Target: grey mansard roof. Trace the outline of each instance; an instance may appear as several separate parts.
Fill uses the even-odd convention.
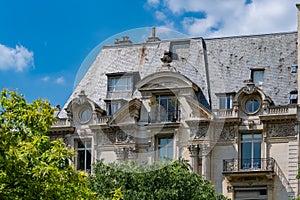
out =
[[[297,89],[297,73],[291,73],[291,66],[297,65],[297,32],[281,33],[261,35],[205,39],[201,38],[162,41],[150,43],[104,46],[101,51],[64,106],[65,109],[69,102],[78,96],[83,89],[87,97],[93,101],[102,108],[105,109],[105,100],[107,92],[107,78],[106,74],[121,72],[139,72],[141,79],[159,70],[162,64],[161,59],[165,51],[171,51],[176,55],[174,60],[170,63],[172,67],[195,83],[202,91],[207,101],[211,103],[212,110],[217,108],[217,98],[216,93],[224,93],[237,92],[245,85],[244,81],[250,79],[251,69],[257,68],[264,69],[264,83],[260,86],[264,93],[272,99],[275,105],[285,105],[289,103],[289,95],[290,91]],[[63,113],[59,116],[63,118]]]

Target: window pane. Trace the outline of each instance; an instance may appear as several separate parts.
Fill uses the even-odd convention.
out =
[[[158,144],[161,145],[165,146],[166,145],[167,145],[168,140],[166,139],[168,138],[159,138]]]
[[[173,157],[173,146],[168,146],[167,153],[166,157],[167,155],[167,158],[172,159]]]
[[[253,138],[256,139],[262,139],[262,134],[253,134]]]
[[[260,104],[258,100],[254,99],[249,99],[246,103],[246,108],[247,112],[251,113],[256,112],[259,108]]]
[[[132,77],[125,76],[122,76],[118,77],[110,77],[108,83],[109,84],[108,89],[110,91],[127,91],[132,90]]]
[[[242,137],[242,141],[246,140],[250,140],[251,142],[252,138],[252,134],[243,134]]]
[[[257,70],[252,72],[253,74],[253,83],[255,84],[259,84],[259,82],[263,82],[264,76],[264,71],[262,70]]]
[[[166,151],[167,153],[166,148],[162,147],[164,148],[158,148],[158,152],[159,158],[160,161],[164,161],[166,156]]]
[[[290,97],[290,99],[297,99],[298,94],[291,94]]]
[[[78,143],[77,148],[85,148],[85,146],[83,142],[82,141],[78,141],[77,145]]]
[[[173,158],[173,138],[170,136],[162,138],[158,138],[158,159],[161,161],[165,161]]]
[[[86,141],[85,144],[86,148],[91,148],[92,144],[91,146],[91,141]]]
[[[86,171],[90,173],[91,171],[91,154],[90,150],[87,150],[86,153],[87,158],[86,159]]]
[[[82,111],[80,116],[80,120],[83,122],[85,122],[89,121],[92,115],[92,111],[90,109],[86,109]]]
[[[260,159],[261,157],[261,143],[259,142],[255,142],[253,146],[254,150],[253,151],[253,158],[255,158]]]
[[[219,108],[222,109],[231,109],[232,107],[232,96],[230,95],[225,96],[219,97],[220,101],[219,100],[220,105]]]
[[[241,158],[242,161],[241,164],[242,169],[246,169],[251,167],[251,143],[242,143],[241,146],[242,153]]]
[[[242,143],[241,147],[242,149],[242,159],[250,159],[251,157],[252,150],[251,147],[251,143]]]
[[[85,151],[83,150],[78,150],[77,155],[77,170],[85,170],[84,164],[85,162]]]
[[[222,97],[220,97],[220,109],[226,109],[226,98]]]
[[[160,116],[159,117],[161,121],[176,121],[177,118],[178,120],[178,102],[177,98],[173,95],[160,95],[158,96],[157,97],[157,101],[160,106],[159,108],[159,112]]]
[[[231,100],[231,96],[227,96],[227,105],[226,109],[231,109],[232,106],[230,105],[232,105]]]

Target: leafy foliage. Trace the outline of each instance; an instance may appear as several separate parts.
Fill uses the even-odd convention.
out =
[[[82,172],[78,173],[68,164],[68,160],[72,158],[73,152],[65,147],[65,144],[60,140],[50,141],[47,132],[55,118],[51,107],[48,102],[41,100],[37,100],[30,104],[26,102],[23,96],[13,91],[3,90],[0,94],[0,198],[6,200],[15,199],[92,199],[94,196],[90,190],[88,184],[88,176]]]
[[[98,193],[98,197],[102,199],[112,199],[111,191],[118,191],[118,194],[121,194],[120,199],[138,200],[145,199],[149,200],[172,199],[189,200],[198,199],[221,199],[226,199],[224,196],[216,194],[212,184],[203,178],[200,174],[191,173],[189,164],[184,160],[178,160],[176,161],[161,163],[155,163],[151,165],[138,165],[131,162],[117,164],[115,163],[105,165],[102,160],[97,162],[94,167],[94,174],[90,179],[92,191],[93,190]],[[120,193],[119,189],[121,187],[121,193]]]

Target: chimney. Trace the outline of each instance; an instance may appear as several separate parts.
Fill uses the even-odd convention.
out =
[[[146,42],[153,42],[162,41],[157,37],[156,36],[156,29],[154,26],[152,29],[152,35],[150,38],[149,36]]]
[[[132,44],[132,41],[130,41],[128,36],[122,36],[122,40],[118,42],[120,43],[118,44]]]

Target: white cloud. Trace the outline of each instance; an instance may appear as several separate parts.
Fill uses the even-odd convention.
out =
[[[166,19],[166,15],[162,12],[160,11],[156,11],[155,14],[156,19],[160,21],[162,21]]]
[[[58,84],[62,84],[66,82],[65,81],[64,77],[59,77],[54,81]]]
[[[27,68],[34,67],[34,59],[33,57],[34,53],[23,46],[22,45],[18,45],[14,48],[9,47],[2,44],[0,44],[0,70],[5,70],[12,69],[20,72]]]
[[[41,80],[45,82],[47,82],[51,79],[50,78],[49,76],[46,76],[41,79]]]
[[[157,6],[160,2],[160,0],[147,0],[147,3],[151,6]]]
[[[157,11],[159,12],[163,12],[167,19],[173,18],[171,16],[178,17],[173,21],[178,22],[178,18],[180,23],[175,25],[175,27],[181,26],[182,29],[188,34],[192,36],[214,37],[219,36],[241,35],[267,33],[277,32],[296,31],[297,23],[297,15],[296,0],[292,0],[288,1],[284,0],[253,0],[251,4],[246,4],[244,0],[184,0],[164,0],[163,5],[165,6],[163,11]],[[195,15],[194,17],[192,13],[201,13],[205,13],[205,18],[200,18]],[[188,16],[184,15],[189,12]],[[165,13],[172,13],[168,15]]]

